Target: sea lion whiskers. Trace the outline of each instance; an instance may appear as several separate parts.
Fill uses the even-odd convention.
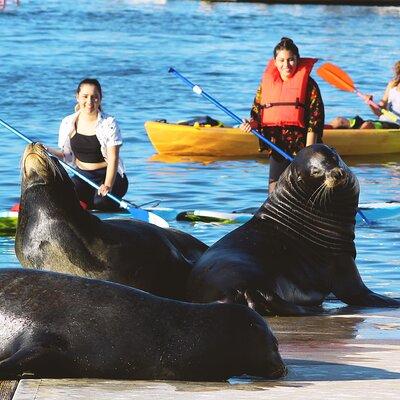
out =
[[[310,203],[311,205],[310,210],[313,210],[314,206],[320,203],[317,203],[317,200],[320,198],[321,194],[324,190],[326,188],[325,181],[321,183],[309,197],[306,204],[308,207]]]
[[[313,206],[317,205],[322,208],[326,208],[326,191],[327,187],[324,182],[321,186],[321,190],[319,190],[316,196],[314,201]]]
[[[326,210],[327,208],[327,204],[333,203],[332,202],[332,198],[333,188],[328,186],[326,186],[326,188],[323,193],[324,197],[324,200],[323,204],[325,208]]]
[[[324,207],[325,211],[327,209],[327,205],[331,203],[332,201],[332,199],[333,187],[330,187],[325,180],[322,186],[323,186],[323,190],[320,191],[320,195],[319,197],[320,201],[319,202],[319,206]]]
[[[320,190],[316,194],[314,200],[312,204],[311,210],[318,205],[322,210],[322,208],[326,210],[328,209],[328,205],[332,203],[333,188],[328,186],[325,181],[319,186]]]
[[[333,189],[339,185],[344,186],[348,183],[348,178],[343,169],[339,167],[336,167],[327,172],[324,180],[320,186],[311,194],[307,203],[308,205],[311,201],[311,210],[318,204],[326,208],[327,204],[331,201],[333,193]]]

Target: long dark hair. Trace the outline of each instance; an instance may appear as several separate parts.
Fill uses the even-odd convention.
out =
[[[102,100],[102,89],[100,83],[97,79],[89,78],[85,78],[79,83],[77,88],[76,90],[76,94],[78,95],[80,91],[82,86],[85,84],[87,84],[95,86],[100,96],[100,100]],[[75,107],[75,111],[78,111],[79,107],[79,105],[76,105]],[[99,106],[99,110],[102,111],[101,106]]]
[[[277,56],[277,53],[282,50],[286,50],[290,51],[298,58],[300,58],[300,56],[298,48],[294,43],[292,39],[286,37],[282,37],[280,41],[274,48],[273,52],[274,60]]]

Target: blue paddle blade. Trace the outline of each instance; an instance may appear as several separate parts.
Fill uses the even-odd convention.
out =
[[[159,216],[153,213],[140,208],[132,208],[134,207],[126,209],[129,211],[129,212],[132,218],[142,221],[146,222],[151,223],[164,228],[168,228],[169,226],[168,222]]]
[[[148,212],[142,209],[138,208],[131,208],[128,210],[132,217],[139,220],[148,222]]]

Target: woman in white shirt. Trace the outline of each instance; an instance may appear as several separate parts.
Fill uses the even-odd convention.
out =
[[[116,120],[103,112],[101,108],[102,92],[100,83],[95,79],[86,78],[79,83],[76,93],[77,103],[74,114],[69,115],[62,120],[60,127],[58,144],[61,150],[49,149],[51,153],[71,164],[84,176],[99,185],[98,192],[78,177],[74,176],[73,179],[79,199],[90,209],[108,210],[117,209],[119,205],[106,196],[109,192],[118,197],[122,197],[126,194],[128,187],[128,182],[123,164],[119,154],[119,150],[122,143],[121,133]]]
[[[389,82],[385,90],[385,92],[381,100],[378,104],[381,108],[389,111],[394,114],[397,118],[397,125],[400,125],[400,61],[397,61],[393,67],[394,75],[393,79]],[[391,123],[395,122],[379,110],[369,105],[372,111],[375,115],[379,116],[379,121],[386,123]],[[372,95],[366,95],[366,101],[373,99]]]
[[[377,120],[365,120],[358,116],[353,118],[337,117],[328,123],[333,128],[371,129],[400,129],[400,61],[397,61],[393,66],[394,75],[393,79],[389,82],[385,90],[385,92],[381,100],[378,104],[380,109],[370,105],[370,100],[374,100],[372,95],[364,95],[364,99],[371,109],[374,114],[380,118]],[[391,112],[398,119],[394,121],[380,110],[383,109]]]

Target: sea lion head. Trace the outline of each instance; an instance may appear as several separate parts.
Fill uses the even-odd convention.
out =
[[[327,211],[334,211],[345,205],[355,210],[358,204],[359,190],[358,180],[333,148],[322,144],[314,144],[301,150],[290,165],[281,176],[276,187],[276,193],[272,194],[271,197],[277,196],[281,197],[284,191],[286,194],[290,186],[290,192],[295,193],[297,199],[301,199],[306,209],[315,209]]]
[[[51,184],[59,180],[70,180],[67,174],[60,164],[59,161],[48,153],[43,145],[39,143],[32,143],[26,146],[21,162],[21,168],[23,183],[32,186],[36,184]]]
[[[32,143],[26,146],[21,162],[22,186],[22,194],[29,189],[45,190],[49,193],[53,192],[59,194],[57,196],[76,197],[76,194],[73,183],[67,173],[61,165],[57,158],[50,155],[42,144],[38,143]]]
[[[323,248],[336,253],[348,252],[355,256],[354,236],[355,218],[357,210],[359,193],[359,185],[356,177],[339,156],[334,149],[322,144],[315,144],[302,149],[280,177],[274,191],[256,214],[256,218],[272,221],[285,232],[300,243],[312,243],[313,247],[317,249]]]

